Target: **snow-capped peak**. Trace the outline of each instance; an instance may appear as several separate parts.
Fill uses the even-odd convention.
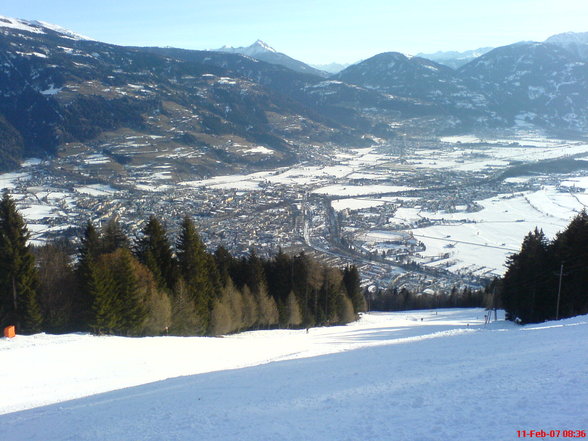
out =
[[[18,19],[2,16],[0,14],[0,27],[8,28],[30,32],[35,33],[45,33],[38,27],[40,26],[26,20]]]
[[[588,32],[565,32],[567,33],[562,33],[554,35],[550,37],[545,41],[549,43],[562,44],[560,43],[569,44],[588,44]]]
[[[252,57],[264,53],[278,53],[278,52],[262,40],[259,39],[251,45],[246,47],[236,47],[224,46],[216,50],[221,52],[236,53]]]
[[[262,40],[258,39],[254,44],[250,46],[251,49],[256,48],[258,48],[268,52],[272,52],[277,53],[277,51]]]
[[[49,29],[77,40],[90,40],[94,41],[94,39],[74,32],[70,30],[64,28],[60,26],[49,23],[42,21],[34,21],[30,22],[44,28]]]
[[[46,34],[45,30],[49,30],[63,35],[69,38],[77,40],[91,40],[93,39],[81,35],[56,25],[41,21],[20,19],[3,16],[0,15],[0,28],[9,28],[33,33],[40,34]]]

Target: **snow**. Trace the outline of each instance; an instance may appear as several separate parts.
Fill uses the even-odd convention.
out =
[[[102,154],[91,154],[93,155],[89,155],[84,159],[84,163],[93,165],[104,164],[110,163],[110,158]]]
[[[241,175],[225,175],[223,176],[218,176],[209,179],[196,181],[188,181],[180,182],[179,185],[183,185],[191,187],[205,187],[217,189],[227,189],[250,190],[255,190],[260,188],[258,182],[251,180],[251,176]]]
[[[350,199],[340,199],[332,201],[331,205],[335,211],[341,211],[347,209],[352,211],[355,210],[360,210],[380,206],[385,204],[385,202],[380,200],[368,199],[348,198]]]
[[[40,92],[40,93],[44,95],[55,95],[61,91],[62,89],[61,87],[59,88],[54,87],[54,85],[52,85],[47,89]]]
[[[24,167],[29,167],[37,165],[40,165],[43,161],[39,158],[31,158],[24,160],[21,165],[24,169]]]
[[[12,18],[3,16],[0,15],[0,27],[8,28],[40,34],[45,33],[33,23],[25,20],[17,19]]]
[[[395,222],[414,222],[422,218],[445,221],[432,226],[412,229],[415,237],[425,244],[426,250],[420,254],[428,260],[449,254],[447,259],[433,259],[436,265],[443,265],[453,271],[463,270],[467,268],[474,272],[501,275],[507,269],[504,265],[508,256],[519,250],[524,236],[537,227],[541,228],[548,237],[552,238],[559,232],[563,230],[570,221],[583,207],[581,195],[559,192],[553,187],[546,186],[541,190],[511,195],[504,195],[478,201],[483,209],[471,213],[456,211],[455,213],[431,212],[402,208],[398,209],[394,217]]]
[[[83,40],[96,41],[91,38],[74,32],[57,25],[56,25],[42,21],[32,21],[31,24],[35,24],[54,31],[63,35],[73,40]]]
[[[109,196],[118,191],[109,185],[97,184],[94,184],[86,186],[74,188],[76,192],[86,194],[93,196]]]
[[[14,441],[98,440],[103,441],[164,440],[383,440],[426,441],[431,440],[517,439],[517,430],[585,430],[588,423],[585,398],[588,391],[588,316],[523,327],[500,321],[485,326],[483,309],[456,310],[371,313],[349,326],[295,331],[258,331],[220,338],[145,338],[95,337],[84,334],[19,336],[12,340],[0,339],[0,348],[5,372],[0,378],[3,399],[0,405],[0,439]]]
[[[21,215],[28,221],[40,220],[46,218],[55,217],[57,216],[55,207],[48,205],[35,204],[19,210]]]
[[[413,187],[386,185],[367,185],[361,186],[338,184],[336,184],[313,190],[313,193],[338,196],[352,196],[369,195],[401,192],[413,190],[415,189]]]
[[[74,40],[94,40],[90,38],[68,30],[59,26],[42,21],[37,21],[35,20],[31,21],[6,17],[0,15],[0,27],[8,28],[40,34],[45,34],[43,28],[51,30],[61,34],[65,37]]]
[[[246,153],[250,153],[255,154],[255,153],[259,154],[272,155],[274,154],[274,151],[263,146],[258,146],[243,151]]]
[[[225,45],[219,49],[216,49],[216,51],[233,53],[237,53],[253,57],[257,55],[268,53],[278,53],[276,50],[263,41],[259,39],[251,45],[247,47],[236,47],[238,48],[230,47]]]
[[[586,190],[588,189],[588,176],[581,176],[583,177],[579,177],[571,178],[567,180],[561,182],[561,186],[564,187],[580,188]]]
[[[31,177],[31,175],[27,173],[17,172],[8,173],[0,174],[0,190],[9,189],[13,189],[16,187],[16,183],[23,180],[29,180]]]

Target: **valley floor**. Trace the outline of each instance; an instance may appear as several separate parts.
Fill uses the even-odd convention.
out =
[[[0,439],[8,441],[97,440],[103,441],[168,440],[467,440],[518,440],[519,431],[542,430],[574,430],[588,430],[588,316],[522,327],[499,320],[485,326],[483,309],[457,309],[449,310],[365,314],[359,322],[340,327],[287,331],[259,331],[219,338],[189,338],[163,337],[138,339],[81,335],[50,336],[44,334],[0,340],[1,378]]]

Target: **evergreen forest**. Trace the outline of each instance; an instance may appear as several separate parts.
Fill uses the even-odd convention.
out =
[[[474,290],[468,287],[461,289],[461,290],[454,286],[449,293],[437,293],[427,294],[402,287],[399,289],[393,286],[387,289],[375,291],[366,295],[369,311],[394,311],[417,310],[445,308],[470,308],[481,307],[494,308],[494,299],[492,291],[488,288],[484,290]]]
[[[262,258],[253,250],[238,259],[221,246],[213,253],[207,250],[192,219],[187,216],[182,219],[176,240],[171,240],[162,222],[151,216],[135,239],[127,237],[116,220],[110,220],[99,228],[90,221],[83,227],[78,247],[74,247],[70,241],[58,240],[35,248],[29,244],[30,234],[10,195],[5,192],[0,203],[0,326],[15,325],[19,333],[30,334],[40,332],[62,333],[79,331],[130,336],[159,335],[220,335],[253,329],[292,328],[342,324],[356,320],[359,312],[366,310],[366,304],[360,285],[360,274],[355,266],[338,269],[321,264],[303,253],[291,256],[280,251],[271,258]]]
[[[366,294],[369,310],[382,311],[394,311],[462,307],[505,308],[506,319],[520,323],[537,323],[580,315],[588,314],[588,214],[583,210],[570,223],[565,230],[559,233],[550,241],[538,227],[524,238],[520,251],[510,256],[506,262],[507,270],[502,278],[495,278],[482,290],[473,290],[467,287],[461,290],[454,287],[450,293],[438,293],[430,295],[392,286],[385,290],[379,290]]]
[[[536,228],[524,238],[520,251],[510,257],[507,263],[507,270],[502,280],[497,281],[502,292],[502,302],[508,319],[523,323],[537,323],[549,320],[565,318],[588,313],[588,214],[583,210],[570,223],[565,230],[557,234],[553,240],[548,240],[542,230]]]

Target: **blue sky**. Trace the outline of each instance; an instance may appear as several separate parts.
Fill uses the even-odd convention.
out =
[[[101,41],[124,45],[144,45],[171,46],[192,49],[210,49],[224,46],[246,46],[261,38],[279,51],[308,63],[354,62],[385,51],[398,51],[412,54],[442,50],[464,50],[487,46],[499,46],[523,40],[541,41],[553,34],[569,31],[588,32],[588,0],[334,0],[174,0],[170,1],[138,0],[1,0],[0,15],[50,22]]]

